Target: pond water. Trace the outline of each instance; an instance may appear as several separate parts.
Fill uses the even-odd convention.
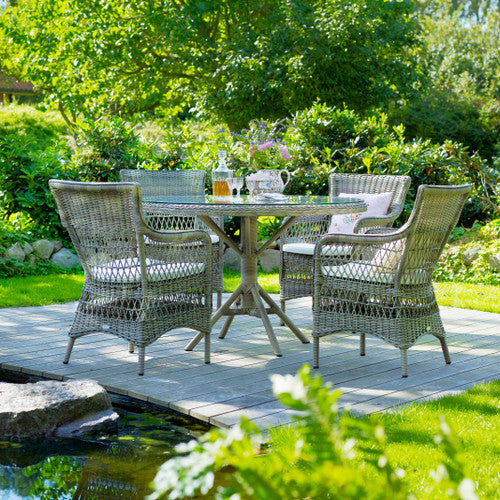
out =
[[[187,441],[209,429],[180,415],[166,412],[151,405],[140,405],[129,399],[112,398],[115,410],[120,414],[118,433],[111,435],[105,435],[94,440],[64,439],[49,439],[20,443],[0,441],[0,500],[39,499],[48,500],[73,499],[142,499],[151,492],[150,484],[160,465],[173,455],[173,449],[176,444]],[[0,373],[0,380],[9,381],[4,376]]]

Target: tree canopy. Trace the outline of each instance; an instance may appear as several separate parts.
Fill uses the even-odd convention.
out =
[[[83,111],[94,116],[110,111],[128,113],[158,108],[172,111],[188,107],[208,112],[232,125],[244,125],[252,118],[272,118],[281,117],[308,106],[318,99],[330,105],[344,105],[360,110],[385,103],[399,96],[408,94],[417,78],[415,56],[418,26],[414,13],[413,0],[233,0],[122,0],[19,0],[0,15],[0,35],[5,41],[1,50],[5,69],[19,78],[29,79],[69,117]]]

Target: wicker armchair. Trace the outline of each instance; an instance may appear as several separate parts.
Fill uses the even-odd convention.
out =
[[[314,254],[313,332],[314,346],[313,364],[316,369],[319,364],[319,338],[340,331],[360,332],[360,354],[365,355],[365,333],[372,334],[401,349],[402,376],[407,377],[407,351],[423,334],[432,334],[440,340],[446,364],[450,363],[445,334],[432,284],[433,271],[450,233],[456,224],[471,189],[470,185],[455,186],[420,186],[413,210],[407,223],[401,229],[373,228],[366,234],[344,234],[326,235],[317,243]],[[330,255],[329,248],[348,244],[352,251],[341,258]]]
[[[133,353],[133,346],[137,346],[139,353],[139,376],[144,373],[145,348],[171,329],[187,326],[203,334],[205,339],[205,363],[210,362],[210,343],[212,296],[211,240],[206,231],[193,231],[162,233],[154,231],[145,224],[142,216],[140,186],[132,183],[91,183],[50,180],[49,185],[57,204],[62,223],[69,233],[83,267],[85,276],[82,294],[79,300],[74,320],[69,332],[69,343],[64,363],[68,362],[76,338],[95,332],[109,333],[125,339]]]
[[[206,172],[202,170],[178,170],[174,171],[162,170],[154,171],[142,169],[138,170],[120,170],[120,180],[127,182],[137,182],[141,187],[142,196],[178,196],[205,195],[205,184]],[[143,210],[145,219],[148,225],[158,231],[172,230],[201,229],[208,231],[212,240],[213,262],[213,289],[217,294],[217,309],[221,304],[223,285],[223,263],[224,245],[217,235],[196,217],[177,216],[165,213],[158,204],[143,204]],[[223,217],[217,217],[216,222],[218,226],[223,227]]]
[[[285,311],[285,300],[312,295],[313,289],[313,258],[314,246],[321,236],[329,231],[330,216],[308,216],[302,217],[283,234],[280,240],[280,291],[281,307]],[[354,233],[364,233],[369,227],[380,226],[385,227],[390,226],[403,210],[405,197],[410,184],[410,178],[406,176],[356,174],[334,174],[329,175],[329,196],[338,196],[342,193],[355,195],[361,193],[377,194],[389,192],[393,193],[386,215],[378,217],[361,216],[354,227]]]

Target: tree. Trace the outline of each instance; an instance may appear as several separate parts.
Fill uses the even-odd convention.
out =
[[[10,72],[30,80],[73,121],[79,111],[95,116],[107,112],[130,113],[158,108],[174,111],[186,105],[210,112],[234,125],[245,125],[250,118],[260,117],[274,119],[311,105],[317,97],[331,105],[346,105],[360,110],[384,103],[408,92],[417,77],[414,50],[418,25],[413,14],[413,0],[287,0],[233,0],[122,0],[19,0],[16,6],[9,6],[0,18],[0,37],[3,29],[4,64]]]

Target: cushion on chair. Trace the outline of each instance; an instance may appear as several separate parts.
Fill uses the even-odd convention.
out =
[[[284,244],[282,248],[284,252],[306,255],[313,255],[314,251],[315,245],[311,243],[290,243],[288,244]],[[337,245],[335,246],[327,246],[323,247],[322,254],[335,256],[336,255],[350,255],[352,247],[348,245]]]
[[[351,198],[363,200],[367,204],[367,209],[365,212],[353,214],[337,214],[332,216],[331,219],[328,233],[352,233],[355,225],[358,220],[363,217],[378,217],[386,215],[393,197],[393,192],[385,192],[383,193],[358,193],[354,194],[344,193],[339,193],[338,197],[343,198]]]
[[[342,278],[375,283],[390,284],[394,283],[395,273],[387,272],[387,268],[381,268],[370,262],[351,262],[351,263],[335,266],[322,266],[321,270],[323,275],[336,278]],[[427,281],[427,274],[425,270],[416,270],[411,273],[405,274],[401,281],[404,284],[419,284]]]
[[[93,267],[94,273],[94,278],[100,281],[118,283],[139,283],[141,279],[140,261],[136,258],[129,258],[111,261],[106,265],[97,266]],[[188,262],[184,263],[180,262],[174,263],[160,262],[156,264],[149,259],[146,259],[148,281],[159,281],[167,279],[175,279],[189,276],[203,272],[205,268],[205,263]]]

